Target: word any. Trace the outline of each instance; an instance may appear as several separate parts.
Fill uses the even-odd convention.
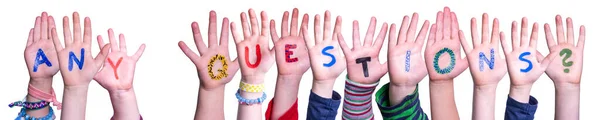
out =
[[[524,61],[524,62],[528,63],[528,67],[523,69],[520,69],[521,72],[528,72],[532,70],[533,66],[532,62],[530,60],[523,58],[532,54],[529,52],[524,52],[520,54],[519,59],[520,61]]]
[[[37,72],[38,68],[40,64],[45,64],[49,67],[52,67],[52,64],[51,63],[41,48],[39,49],[38,49],[35,60],[33,68],[33,72]]]
[[[333,54],[328,53],[325,51],[327,51],[335,48],[332,46],[325,46],[327,47],[323,48],[322,53],[323,54],[327,56],[331,57],[332,60],[328,63],[324,63],[322,64],[326,67],[330,67],[332,66],[336,63],[336,59]]]
[[[434,62],[434,68],[437,73],[442,74],[446,74],[450,73],[453,69],[456,63],[456,60],[454,52],[451,49],[447,48],[443,48],[443,49],[437,52],[434,58],[433,64]],[[450,64],[445,68],[441,69],[439,65],[439,59],[442,54],[445,54],[443,53],[448,53],[450,57]]]
[[[567,59],[571,57],[572,53],[572,51],[570,49],[566,48],[560,51],[560,55],[561,57],[565,56],[564,57],[562,60],[562,65],[566,67],[569,67],[573,65],[573,61],[568,61],[567,63]],[[565,68],[564,71],[565,73],[569,73],[570,71],[570,69],[569,68]]]
[[[364,58],[360,58],[356,59],[356,63],[358,64],[362,64],[363,71],[364,75],[364,77],[369,77],[368,66],[367,67],[367,62],[370,62],[371,61],[371,57],[362,57]]]
[[[71,51],[69,53],[69,57],[68,70],[72,72],[73,66],[74,61],[78,66],[79,69],[82,70],[84,64],[85,56],[85,49],[83,48],[81,48],[80,53],[81,58],[79,59],[78,60],[74,53],[75,52]]]
[[[211,78],[211,79],[216,80],[221,80],[222,78],[226,78],[228,76],[227,71],[228,66],[227,61],[224,55],[217,54],[211,58],[207,67],[208,69],[208,73]],[[222,65],[221,69],[218,69],[219,74],[215,76],[213,72],[212,72],[214,65],[215,61],[216,61],[219,60],[222,64]],[[260,57],[260,54],[259,55]]]
[[[405,72],[409,72],[410,70],[410,60],[411,50],[409,50],[406,52],[405,65]]]
[[[245,50],[245,62],[248,67],[253,68],[257,68],[261,61],[261,56],[260,45],[258,44],[256,44],[256,63],[252,64],[251,62],[250,64],[249,57],[249,49],[246,45]]]
[[[487,59],[487,58],[483,52],[480,52],[479,55],[479,70],[482,71],[484,70],[484,62],[488,65],[489,69],[493,70],[494,68],[495,57],[494,56],[494,50],[493,47],[490,51],[490,59]]]
[[[109,58],[107,59],[110,65],[113,69],[113,71],[114,75],[117,80],[119,79],[117,72],[117,69],[120,65],[122,61],[123,57],[120,57],[116,64],[114,64],[114,62]]]
[[[296,49],[297,47],[297,45],[295,44],[286,44],[285,47],[285,52],[286,60],[285,58],[286,62],[290,63],[299,61],[298,60],[297,56],[296,58],[291,58],[291,56],[293,53],[294,52],[289,49]]]

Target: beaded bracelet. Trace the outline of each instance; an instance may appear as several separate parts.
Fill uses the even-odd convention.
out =
[[[18,101],[17,101],[9,104],[10,109],[11,108],[15,106],[21,106],[26,109],[29,110],[35,110],[43,108],[49,105],[49,102],[45,101],[41,100],[43,101],[35,102]]]
[[[36,118],[32,116],[27,115],[26,113],[26,109],[24,108],[22,108],[17,117],[15,120],[53,120],[54,118],[54,114],[53,109],[49,106],[50,108],[48,114],[45,116],[44,117]]]
[[[241,81],[239,85],[239,89],[245,92],[263,92],[264,88],[264,84],[252,84],[246,83],[242,81]]]
[[[260,104],[265,101],[267,96],[265,92],[263,92],[262,97],[254,99],[248,99],[244,98],[240,95],[240,91],[242,90],[238,90],[235,95],[236,95],[236,99],[237,98],[240,105],[247,105]]]

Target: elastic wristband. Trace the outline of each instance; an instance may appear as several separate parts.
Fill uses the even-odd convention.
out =
[[[46,116],[38,118],[33,117],[27,114],[26,113],[26,109],[24,108],[22,108],[17,117],[15,120],[53,120],[54,114],[53,109],[49,106],[50,107],[49,110],[48,114]]]
[[[262,97],[253,99],[248,99],[244,98],[240,95],[240,91],[242,90],[238,90],[235,95],[236,95],[236,99],[237,98],[240,105],[246,105],[261,104],[265,101],[267,96],[265,92],[263,92]]]
[[[239,85],[239,89],[245,92],[263,92],[264,88],[264,84],[252,84],[246,83],[242,81],[241,81]]]

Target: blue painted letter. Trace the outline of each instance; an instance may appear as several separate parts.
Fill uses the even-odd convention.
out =
[[[491,55],[490,59],[487,59],[487,58],[483,52],[480,52],[479,55],[479,67],[480,71],[483,71],[484,67],[484,61],[487,64],[490,69],[494,69],[494,63],[495,59],[494,55],[494,51],[493,47],[490,51],[490,57]]]
[[[37,72],[38,68],[40,64],[45,64],[49,67],[53,67],[52,66],[51,62],[50,62],[41,48],[39,49],[38,49],[34,64],[33,68],[33,72]]]
[[[326,47],[322,50],[322,54],[326,55],[327,56],[331,57],[332,61],[331,59],[331,62],[327,63],[323,63],[323,64],[325,67],[329,67],[333,66],[336,62],[336,57],[335,59],[334,55],[331,54],[326,52],[328,50],[334,49],[334,47],[332,46],[328,46]]]
[[[75,62],[78,66],[79,69],[82,70],[84,63],[85,53],[85,49],[83,48],[81,48],[80,55],[81,53],[81,57],[82,58],[78,59],[77,58],[73,52],[71,50],[69,53],[69,60],[68,67],[69,71],[72,71],[73,67],[73,62]]]
[[[406,52],[405,67],[405,72],[409,72],[410,70],[410,62],[411,50],[409,50]]]
[[[531,61],[524,58],[526,56],[528,56],[532,54],[529,52],[525,52],[521,54],[520,53],[519,60],[520,60],[528,63],[528,67],[524,69],[520,69],[521,72],[529,72],[532,68],[533,66]]]

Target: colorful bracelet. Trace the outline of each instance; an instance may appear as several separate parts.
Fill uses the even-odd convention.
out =
[[[9,104],[10,109],[11,108],[15,106],[20,106],[28,110],[35,110],[43,108],[49,105],[49,102],[45,101],[41,100],[43,101],[35,102],[18,101],[17,101]]]
[[[241,81],[239,85],[239,89],[245,92],[263,92],[264,88],[264,84],[252,84],[246,83],[242,81]]]
[[[15,120],[53,120],[54,118],[54,114],[53,109],[49,106],[50,107],[49,112],[46,116],[38,118],[33,117],[26,114],[26,109],[24,108],[22,108],[17,117]]]
[[[244,98],[240,95],[240,91],[242,90],[238,90],[235,95],[236,95],[236,99],[237,98],[240,105],[247,105],[260,104],[265,101],[267,96],[265,92],[263,92],[262,97],[254,99],[248,99]]]

